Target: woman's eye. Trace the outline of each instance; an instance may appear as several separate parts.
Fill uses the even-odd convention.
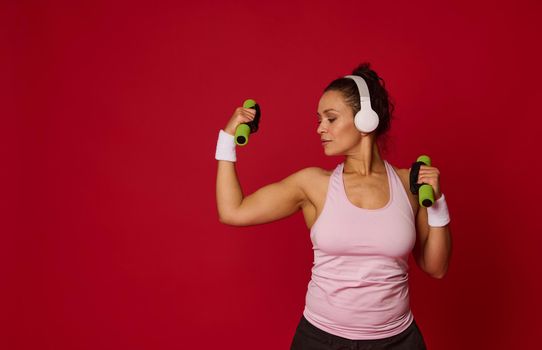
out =
[[[328,121],[331,123],[338,118],[328,118]],[[321,120],[317,120],[317,124],[320,124],[321,122]]]

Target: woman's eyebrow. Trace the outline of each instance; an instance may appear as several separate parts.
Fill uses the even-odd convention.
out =
[[[325,113],[329,111],[331,111],[340,112],[332,108],[330,108],[323,111],[323,113]],[[317,115],[320,116],[320,113],[317,112]]]

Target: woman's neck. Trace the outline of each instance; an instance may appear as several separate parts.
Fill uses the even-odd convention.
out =
[[[377,145],[374,139],[374,134],[370,134],[366,136],[362,136],[359,146],[355,147],[352,151],[347,154],[344,163],[344,172],[349,174],[353,172],[363,176],[368,176],[375,172],[380,173],[385,172],[385,167],[383,159],[382,159]]]

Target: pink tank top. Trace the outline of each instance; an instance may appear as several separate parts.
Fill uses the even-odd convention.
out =
[[[307,320],[315,326],[331,334],[350,339],[380,339],[398,334],[407,328],[414,320],[410,309],[408,283],[408,257],[415,243],[416,238],[415,221],[412,207],[399,177],[391,165],[384,160],[389,186],[390,200],[384,207],[377,209],[364,209],[356,206],[347,198],[343,181],[343,173],[344,163],[339,164],[330,177],[324,208],[311,229],[310,237],[313,244],[314,256],[311,279],[308,285],[305,308],[303,314]]]

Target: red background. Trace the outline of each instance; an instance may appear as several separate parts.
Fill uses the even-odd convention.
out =
[[[334,167],[342,158],[324,156],[316,130],[316,107],[323,88],[333,79],[350,72],[357,64],[368,60],[384,79],[397,107],[386,158],[397,167],[408,168],[418,155],[428,153],[441,172],[441,185],[451,211],[454,254],[448,275],[441,281],[428,277],[411,263],[411,307],[430,349],[485,349],[534,348],[539,340],[541,306],[540,217],[539,104],[541,100],[540,5],[535,1],[348,1],[226,2],[201,0],[196,2],[158,1],[139,2],[3,1],[2,6],[4,131],[3,220],[1,259],[2,322],[1,349],[288,349],[302,311],[313,258],[310,240],[301,213],[270,224],[239,228],[218,223],[215,198],[216,163],[214,153],[218,132],[245,98],[254,98],[263,106],[260,130],[238,154],[237,170],[245,194],[307,166]]]

